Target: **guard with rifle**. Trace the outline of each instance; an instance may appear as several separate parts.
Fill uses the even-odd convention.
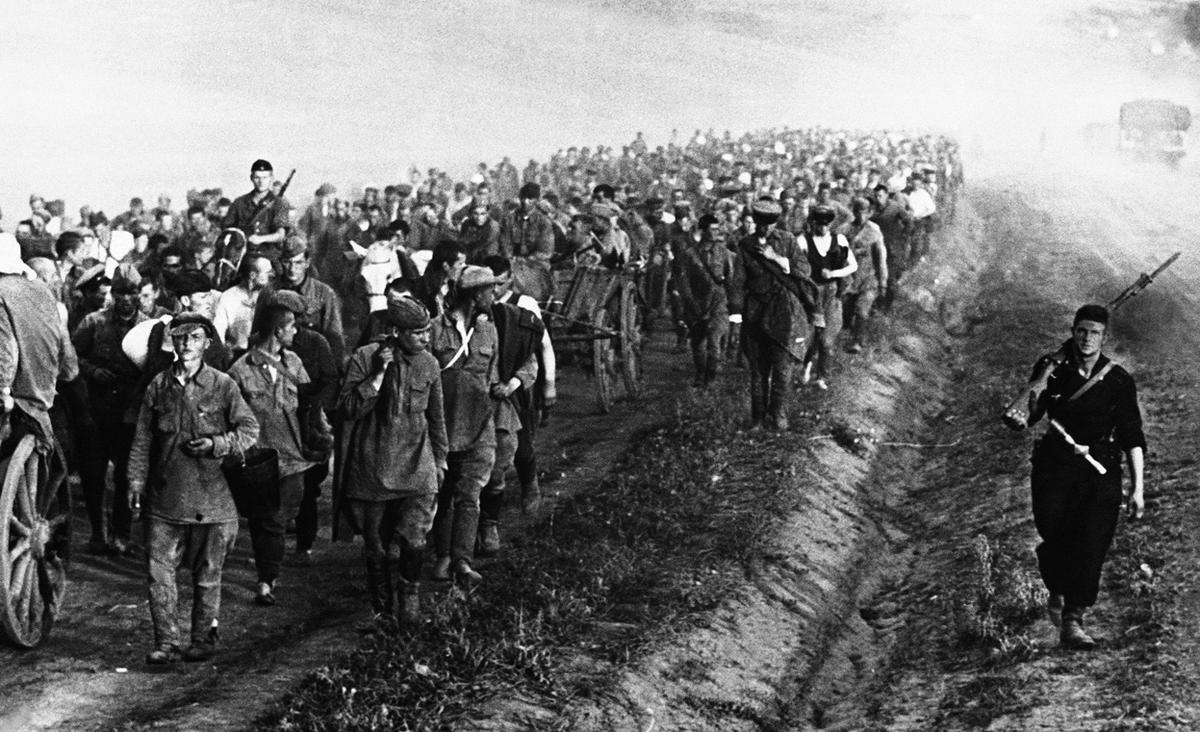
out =
[[[246,237],[248,251],[263,251],[274,259],[278,258],[279,249],[290,226],[289,212],[290,206],[283,197],[294,175],[294,169],[277,194],[273,191],[274,177],[272,163],[259,158],[252,164],[250,178],[253,185],[253,190],[235,199],[221,222],[222,229],[234,228],[240,230]]]
[[[729,294],[730,320],[741,322],[743,350],[747,357],[750,375],[752,425],[784,430],[789,426],[785,408],[789,400],[793,365],[804,358],[806,333],[814,311],[816,287],[811,279],[808,261],[793,235],[775,227],[783,208],[773,199],[765,197],[753,203],[752,210],[755,231],[741,239],[737,245]]]
[[[1031,493],[1035,524],[1042,541],[1036,549],[1041,575],[1050,594],[1049,607],[1051,619],[1060,625],[1061,644],[1068,649],[1091,649],[1096,643],[1083,626],[1084,611],[1097,600],[1102,564],[1113,537],[1123,497],[1120,472],[1122,454],[1126,455],[1132,485],[1126,503],[1130,518],[1140,518],[1144,510],[1144,456],[1146,444],[1134,381],[1128,372],[1101,353],[1108,331],[1109,309],[1101,305],[1088,304],[1076,311],[1070,337],[1056,353],[1044,355],[1035,365],[1028,397],[1028,410],[1013,405],[1005,414],[1005,422],[1017,430],[1034,424],[1045,414],[1052,428],[1037,442],[1032,456]]]

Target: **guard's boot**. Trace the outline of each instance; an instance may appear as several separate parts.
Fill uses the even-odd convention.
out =
[[[1047,605],[1047,613],[1050,620],[1056,627],[1062,627],[1063,618],[1064,596],[1060,593],[1051,593]]]
[[[498,555],[500,551],[500,539],[498,529],[498,522],[491,520],[480,521],[479,529],[477,554],[482,557],[493,557]]]
[[[1095,646],[1095,640],[1083,629],[1083,614],[1080,608],[1066,607],[1063,612],[1062,628],[1060,634],[1060,641],[1063,647],[1072,650],[1092,650]]]

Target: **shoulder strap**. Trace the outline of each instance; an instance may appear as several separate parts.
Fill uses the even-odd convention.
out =
[[[1108,374],[1115,365],[1111,360],[1090,378],[1075,392],[1068,398],[1067,402],[1074,402],[1098,383]]]
[[[474,333],[474,326],[468,330],[461,346],[454,355],[441,370],[444,371],[449,369],[454,366],[454,364],[468,352],[469,343]]]

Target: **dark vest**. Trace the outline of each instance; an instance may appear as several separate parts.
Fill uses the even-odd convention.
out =
[[[824,256],[818,254],[814,242],[814,236],[807,231],[804,236],[807,244],[806,253],[811,269],[811,279],[819,285],[827,284],[837,280],[820,277],[820,269],[836,270],[845,267],[848,261],[849,247],[843,244],[846,239],[835,232],[831,233],[832,242],[828,251]]]
[[[544,326],[533,313],[510,303],[494,303],[491,314],[498,333],[499,349],[497,366],[499,378],[502,383],[513,377],[517,369],[527,361],[531,354],[536,353],[542,341]],[[513,404],[523,413],[532,407],[532,396],[526,389],[520,388],[512,396]]]

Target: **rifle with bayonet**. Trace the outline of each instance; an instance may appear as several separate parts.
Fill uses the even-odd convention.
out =
[[[1051,372],[1066,359],[1065,349],[1071,341],[1067,341],[1047,362],[1043,369],[1037,374],[1024,391],[1009,403],[1002,415],[1002,419],[1007,426],[1016,431],[1024,430],[1028,426],[1027,422],[1028,414],[1026,408],[1030,401],[1031,396],[1039,395],[1045,390]],[[1149,285],[1181,256],[1181,252],[1176,252],[1149,274],[1141,273],[1137,279],[1108,303],[1107,308],[1111,313],[1136,296]]]

